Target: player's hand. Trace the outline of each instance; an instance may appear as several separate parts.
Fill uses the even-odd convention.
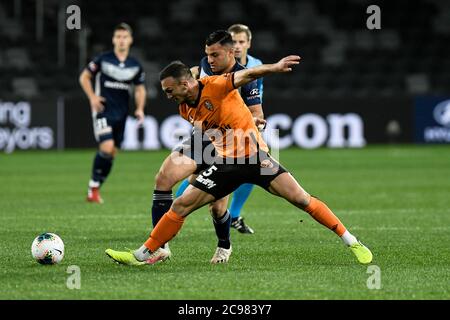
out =
[[[200,73],[199,66],[195,66],[190,68],[191,73],[194,79],[199,79]]]
[[[296,55],[291,55],[283,58],[275,64],[274,65],[274,72],[288,72],[292,71],[292,67],[300,63],[301,57]]]
[[[145,116],[144,111],[142,110],[136,110],[134,114],[138,121],[138,124],[139,126],[143,124]]]
[[[90,105],[93,112],[97,112],[98,113],[103,111],[104,109],[104,104],[102,104],[106,101],[104,97],[95,95],[90,98]]]
[[[266,120],[259,118],[255,117],[253,118],[255,123],[255,124],[257,127],[259,131],[263,131],[265,128],[267,123]]]

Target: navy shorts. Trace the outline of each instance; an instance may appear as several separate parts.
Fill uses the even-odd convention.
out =
[[[101,113],[93,114],[93,125],[95,138],[98,143],[101,143],[107,140],[113,139],[116,147],[120,148],[124,138],[124,134],[126,121],[126,117],[122,119],[115,119],[108,117]]]

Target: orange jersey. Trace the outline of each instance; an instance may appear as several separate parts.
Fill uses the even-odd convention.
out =
[[[233,81],[234,73],[227,73],[227,74],[205,77],[199,80],[200,90],[196,105],[180,104],[179,111],[181,116],[195,126],[201,128],[204,133],[211,139],[219,155],[225,158],[235,158],[248,157],[254,155],[258,150],[258,145],[261,150],[268,152],[268,148],[256,126],[252,115],[239,93],[234,87]]]

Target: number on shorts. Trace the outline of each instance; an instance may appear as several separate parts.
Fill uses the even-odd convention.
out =
[[[209,169],[202,173],[202,176],[206,177],[210,176],[213,172],[213,171],[217,171],[219,169],[216,166],[212,165]]]
[[[96,130],[100,131],[103,130],[108,127],[107,119],[105,118],[99,118],[101,119],[96,119],[95,122]]]

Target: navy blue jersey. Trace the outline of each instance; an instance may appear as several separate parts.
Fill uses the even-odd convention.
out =
[[[257,81],[255,80],[241,87],[240,88],[240,93],[242,98],[247,106],[251,106],[261,104],[261,99],[260,92]],[[205,76],[217,75],[221,73],[216,73],[212,72],[211,68],[208,62],[207,57],[204,57],[200,63],[200,78],[203,78]],[[235,72],[246,68],[237,62],[236,63],[231,71],[231,72]]]
[[[111,119],[122,119],[127,117],[129,105],[131,88],[133,84],[136,85],[144,84],[145,80],[145,74],[142,67],[138,61],[130,56],[123,62],[119,61],[114,52],[112,51],[101,54],[96,57],[88,64],[87,69],[94,77],[93,82],[96,95],[104,97],[106,101],[104,103],[105,108],[102,114]]]

